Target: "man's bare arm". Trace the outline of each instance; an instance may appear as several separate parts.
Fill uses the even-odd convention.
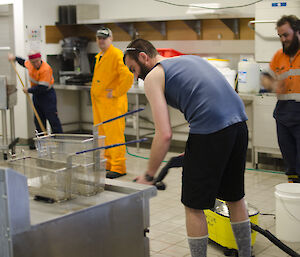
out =
[[[164,72],[161,66],[157,66],[156,68],[149,73],[144,83],[145,91],[148,100],[150,104],[155,126],[155,136],[154,136],[151,148],[150,157],[146,173],[151,176],[154,176],[158,169],[161,163],[165,157],[170,145],[172,134],[169,114],[167,105],[164,93],[164,80],[165,82]],[[137,178],[137,182],[145,183],[143,175]]]

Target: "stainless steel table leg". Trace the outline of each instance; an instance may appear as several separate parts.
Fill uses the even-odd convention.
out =
[[[2,136],[3,134],[2,143],[3,145],[7,145],[8,143],[7,127],[7,123],[6,110],[1,110],[2,122]]]
[[[256,167],[257,162],[256,164],[256,162],[255,149],[253,145],[253,143],[252,144],[251,154],[252,168],[255,169]],[[251,141],[253,142],[253,140]]]
[[[257,150],[256,152],[254,148],[254,156],[255,165],[255,169],[258,169],[258,152]]]
[[[82,105],[81,100],[81,91],[78,91],[78,103],[79,119],[79,131],[82,132],[82,123],[81,114],[82,108],[81,103]]]
[[[3,153],[2,151],[4,159],[8,158],[7,157],[8,152],[6,148],[8,144],[7,126],[7,123],[6,110],[4,109],[5,110],[1,110],[2,124],[2,146],[4,147],[3,149]]]
[[[10,130],[11,142],[14,142],[15,138],[15,124],[14,113],[14,109],[13,107],[9,109],[10,111]],[[15,153],[15,144],[12,149],[12,153]]]
[[[136,139],[139,140],[140,138],[139,123],[139,112],[136,112]],[[136,100],[136,109],[139,109],[139,94],[137,93],[135,94]],[[137,146],[137,152],[139,152],[140,144],[141,143],[137,143],[136,148]]]

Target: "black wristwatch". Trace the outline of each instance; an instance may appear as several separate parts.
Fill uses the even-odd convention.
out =
[[[146,181],[150,182],[154,180],[154,177],[147,174],[145,174],[144,177]]]

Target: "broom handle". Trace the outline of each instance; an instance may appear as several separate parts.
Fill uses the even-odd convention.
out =
[[[40,127],[45,134],[47,134],[47,132],[43,124],[42,123],[40,118],[29,95],[27,91],[26,94],[28,101],[30,104],[34,112],[35,116],[36,117]],[[23,87],[24,89],[25,87],[25,86],[18,72],[17,71],[16,67],[13,61],[12,60],[10,61],[20,81]]]
[[[81,151],[74,153],[77,155],[93,151],[103,149],[107,149],[111,148],[125,145],[133,143],[138,143],[149,140],[146,138],[141,138],[143,139],[129,141],[124,143],[119,143],[106,146],[103,146],[99,147],[86,150]]]
[[[131,111],[128,112],[119,116],[112,118],[108,120],[102,122],[95,125],[93,126],[96,127],[97,127],[104,124],[115,120],[126,116],[134,113],[139,112],[145,109],[146,108],[141,108]]]

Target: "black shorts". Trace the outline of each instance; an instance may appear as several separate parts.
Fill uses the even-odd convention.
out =
[[[212,134],[190,134],[187,142],[185,151],[182,181],[182,196],[181,200],[184,205],[190,208],[203,210],[213,208],[216,198],[227,201],[238,201],[244,197],[244,178],[246,155],[248,144],[248,131],[246,122],[240,122]]]

